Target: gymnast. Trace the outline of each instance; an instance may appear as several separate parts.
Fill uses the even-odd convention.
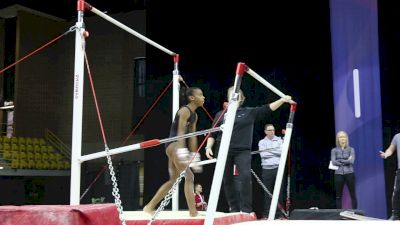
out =
[[[194,156],[194,161],[200,161],[200,156],[197,152],[198,144],[197,137],[190,137],[188,141],[185,139],[179,139],[178,141],[172,142],[166,144],[166,154],[168,158],[168,162],[169,180],[161,186],[148,204],[143,209],[143,211],[152,215],[156,206],[166,195],[171,188],[182,171],[186,170],[185,173],[185,178],[184,191],[189,211],[190,216],[194,217],[198,215],[195,205],[195,201],[193,193],[194,185],[194,176],[188,165]],[[201,89],[197,87],[192,87],[185,90],[181,88],[181,97],[185,98],[187,104],[181,107],[177,112],[172,123],[169,137],[179,136],[196,131],[196,126],[198,119],[197,113],[195,112],[197,108],[203,106],[205,98]]]

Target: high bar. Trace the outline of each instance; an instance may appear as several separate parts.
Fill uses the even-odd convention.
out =
[[[151,45],[168,54],[172,56],[178,55],[157,43],[153,41],[141,34],[137,32],[118,21],[104,13],[87,3],[85,1],[85,8],[89,10],[97,15],[110,22],[124,30],[142,40]]]
[[[246,72],[261,83],[275,93],[279,96],[283,98],[286,96],[286,95],[279,90],[254,71],[248,67],[247,68]],[[290,100],[289,103],[292,104],[296,104],[296,102],[292,100]]]

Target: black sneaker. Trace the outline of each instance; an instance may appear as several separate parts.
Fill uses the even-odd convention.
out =
[[[387,220],[393,221],[396,220],[400,220],[399,216],[395,214],[391,214],[393,215]]]

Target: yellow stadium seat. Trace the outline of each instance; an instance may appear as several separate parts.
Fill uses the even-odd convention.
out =
[[[53,153],[54,151],[54,147],[50,145],[47,145],[47,153]]]
[[[29,152],[34,152],[34,149],[32,145],[31,144],[27,144],[26,147],[26,151]]]
[[[35,155],[34,159],[35,157],[35,161],[41,161],[42,159],[41,153],[36,153],[35,151],[34,155]]]
[[[62,161],[56,161],[57,163],[57,170],[64,170],[64,162]]]
[[[19,152],[15,151],[11,151],[12,156],[11,157],[13,161],[15,159],[19,160]]]
[[[35,168],[38,169],[42,169],[43,167],[42,161],[41,160],[37,160],[36,162],[35,160]]]
[[[40,138],[39,141],[39,145],[41,146],[45,146],[46,144],[46,142],[44,138]]]
[[[2,144],[3,150],[11,150],[11,147],[9,143],[4,143]]]
[[[58,161],[62,160],[62,155],[59,153],[55,153],[56,157],[57,162]]]
[[[3,136],[3,143],[11,143],[11,138],[6,137],[8,136]]]
[[[25,144],[19,144],[18,148],[20,152],[26,152],[26,148]]]
[[[63,163],[64,161],[64,169],[66,170],[70,169],[70,162],[64,160]]]
[[[50,161],[50,168],[54,170],[56,170],[58,167],[57,163],[58,165],[58,162],[56,161]]]
[[[3,146],[3,158],[7,160],[11,160],[11,148],[9,144],[7,143],[3,143],[2,148]]]
[[[17,144],[16,143],[12,143],[11,146],[11,150],[14,151],[19,151],[19,148]]]
[[[25,153],[27,154],[27,159],[30,160],[34,160],[35,158],[35,156],[33,152],[29,152]]]
[[[12,158],[12,152],[9,150],[3,150],[3,158],[7,160],[11,160]]]
[[[45,161],[49,160],[49,155],[46,153],[41,153],[42,157],[42,160],[47,160]]]
[[[24,144],[25,146],[26,141],[24,137],[18,137],[18,144]]]
[[[33,148],[34,148],[34,152],[37,153],[41,153],[41,149],[39,145],[34,145]]]
[[[28,162],[28,168],[31,169],[35,169],[35,167],[36,165],[34,160],[33,159],[29,159]]]
[[[20,159],[19,164],[19,168],[22,169],[28,169],[29,165],[27,160],[23,159]]]
[[[40,149],[41,153],[47,153],[48,152],[47,147],[48,146],[40,146]]]
[[[48,154],[49,156],[49,160],[52,161],[58,161],[56,159],[56,155],[54,153],[50,153]]]
[[[27,154],[24,152],[19,152],[20,161],[21,160],[26,160],[27,158]]]
[[[20,168],[19,167],[19,160],[17,159],[12,159],[11,162],[11,168],[16,169]]]
[[[50,163],[46,160],[42,160],[42,169],[50,169]]]
[[[37,138],[32,138],[32,144],[35,145],[39,145],[39,139]]]
[[[12,137],[11,139],[11,143],[14,144],[18,144],[18,138],[16,137]]]
[[[26,137],[25,140],[25,144],[28,145],[32,145],[32,143],[33,143],[31,138],[30,137]]]

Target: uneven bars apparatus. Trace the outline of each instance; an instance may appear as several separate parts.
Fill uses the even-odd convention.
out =
[[[285,137],[282,145],[282,149],[280,161],[275,182],[273,194],[269,213],[268,220],[274,220],[275,217],[279,194],[281,187],[283,176],[284,171],[291,137],[293,126],[294,113],[295,113],[297,107],[297,103],[290,99],[291,108],[290,106],[290,112],[289,119],[286,125]],[[246,72],[261,83],[279,96],[281,97],[285,97],[285,94],[280,91],[255,72],[249,68]]]
[[[198,131],[182,135],[169,138],[161,139],[154,139],[146,141],[131,145],[121,147],[109,150],[109,155],[113,155],[141,149],[157,146],[161,144],[172,142],[177,140],[195,136],[207,134],[212,132],[216,132],[221,130],[223,128],[219,127],[214,127],[216,128],[205,129],[207,130]],[[86,155],[80,157],[80,162],[83,162],[103,157],[107,156],[107,153],[104,151],[100,151],[98,152]],[[202,164],[198,163],[199,165],[208,164],[204,162]]]
[[[244,72],[246,67],[244,63],[239,63],[237,66],[235,79],[234,86],[234,91],[229,102],[224,125],[224,130],[222,136],[220,147],[214,173],[213,180],[210,193],[209,202],[207,209],[206,217],[204,221],[204,225],[212,225],[214,220],[214,215],[216,211],[220,190],[228,152],[230,142],[237,109],[239,105],[239,92],[242,79]]]
[[[73,114],[72,137],[71,162],[71,173],[70,196],[70,205],[80,205],[80,183],[81,165],[78,159],[81,155],[82,127],[82,115],[84,76],[84,59],[85,43],[85,39],[84,35],[86,31],[83,25],[83,21],[84,1],[78,0],[77,3],[77,18],[75,34],[75,51],[74,74],[74,82],[73,105]]]
[[[180,77],[178,69],[179,55],[169,50],[121,23],[82,0],[77,0],[77,21],[75,25],[75,50],[74,73],[73,107],[72,141],[71,158],[71,174],[70,197],[70,205],[80,205],[80,178],[81,170],[82,124],[83,91],[84,83],[84,65],[85,39],[88,35],[88,33],[84,27],[83,17],[85,8],[140,39],[166,53],[172,56],[174,61],[173,82],[173,105],[172,116],[173,118],[179,108],[179,77]],[[177,191],[173,197],[172,206],[173,210],[178,210],[178,203],[179,201]]]
[[[271,202],[270,210],[269,213],[268,220],[274,220],[278,203],[279,193],[281,188],[284,172],[286,162],[290,143],[293,126],[294,113],[295,113],[297,105],[296,103],[291,103],[289,119],[286,125],[285,137],[282,145],[282,149],[281,156],[278,169],[275,183],[274,187],[273,196]]]
[[[236,71],[236,75],[234,85],[234,93],[230,100],[228,107],[226,119],[220,145],[219,152],[215,169],[213,179],[205,220],[204,221],[204,225],[212,225],[214,221],[214,215],[216,211],[224,171],[234,123],[237,109],[239,105],[239,92],[242,79],[244,72],[246,72],[272,91],[281,97],[286,97],[283,93],[273,86],[243,63],[238,63]],[[275,216],[278,196],[275,192],[279,192],[283,175],[283,169],[284,169],[292,130],[292,123],[289,127],[289,122],[287,126],[285,138],[282,149],[282,154],[277,176],[277,182],[275,184],[272,203],[270,204],[276,207],[271,207],[273,210],[273,216]],[[291,109],[295,110],[296,103],[292,100],[289,101],[292,106]],[[271,217],[271,209],[269,215]],[[280,179],[278,179],[279,175]]]

